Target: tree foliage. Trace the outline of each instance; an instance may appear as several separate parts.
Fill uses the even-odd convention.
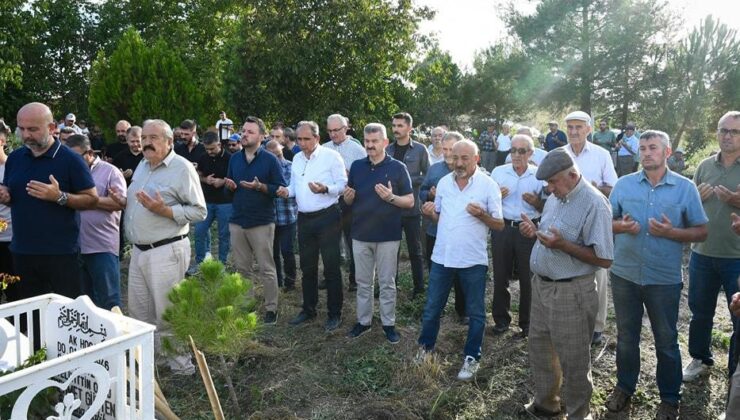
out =
[[[455,117],[461,114],[461,97],[460,92],[463,74],[448,52],[444,52],[434,47],[422,61],[416,64],[410,74],[409,81],[415,86],[410,92],[410,103],[405,109],[412,114],[417,125],[421,123],[436,125],[444,123],[455,126]]]

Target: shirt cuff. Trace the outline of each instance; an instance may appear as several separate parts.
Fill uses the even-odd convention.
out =
[[[185,225],[189,223],[185,216],[184,208],[181,204],[177,204],[172,206],[171,207],[173,215],[173,219],[180,225]]]

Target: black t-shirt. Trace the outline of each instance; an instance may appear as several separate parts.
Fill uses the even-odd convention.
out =
[[[175,153],[185,158],[189,161],[197,164],[202,157],[207,154],[204,145],[201,143],[196,144],[192,150],[189,150],[187,144],[183,143],[175,146]]]
[[[117,167],[123,171],[130,169],[130,170],[134,171],[143,157],[143,152],[141,152],[137,155],[132,154],[129,148],[115,155],[112,164]],[[132,177],[126,179],[127,185],[130,185]]]
[[[221,153],[215,157],[211,157],[206,153],[202,156],[198,162],[197,170],[201,176],[205,176],[212,175],[216,178],[226,178],[228,167],[231,155],[228,151],[222,149]],[[206,203],[217,204],[223,204],[230,203],[231,199],[224,194],[224,187],[218,188],[201,182],[202,188]]]
[[[283,150],[282,149],[284,159],[291,161],[293,160],[294,154],[290,148],[284,147]]]
[[[393,158],[401,162],[403,162],[407,151],[409,148],[410,143],[406,145],[401,146],[396,143]]]
[[[106,151],[106,156],[112,159],[114,159],[117,155],[126,150],[128,150],[128,146],[127,142],[123,141],[125,142],[118,142],[107,146]]]

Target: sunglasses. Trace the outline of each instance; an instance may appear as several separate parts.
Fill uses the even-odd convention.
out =
[[[523,155],[527,154],[530,150],[526,148],[511,148],[510,150],[510,154],[518,154]]]

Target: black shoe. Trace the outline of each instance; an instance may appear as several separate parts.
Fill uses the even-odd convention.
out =
[[[425,294],[425,290],[423,289],[414,289],[412,295],[412,300],[414,300],[421,296],[422,298]]]
[[[289,321],[289,324],[295,326],[299,325],[312,320],[316,317],[316,315],[312,315],[307,313],[303,311],[301,311],[296,317]]]
[[[492,328],[493,334],[496,335],[500,335],[506,333],[509,329],[509,325],[497,324],[495,324]]]
[[[523,329],[519,332],[513,335],[513,338],[518,339],[526,339],[528,336],[528,328],[524,328],[526,329]]]
[[[285,284],[285,287],[284,285],[283,289],[285,292],[290,292],[295,290],[296,289],[294,284]]]
[[[272,325],[276,324],[277,320],[277,313],[273,311],[267,311],[264,316],[263,319],[263,323],[266,325]]]
[[[392,344],[396,344],[400,342],[400,337],[398,333],[396,331],[394,326],[383,326],[383,330],[388,341]]]
[[[325,323],[325,330],[328,334],[328,332],[332,332],[338,328],[341,325],[342,321],[341,315],[337,317],[330,317]]]
[[[458,313],[458,319],[457,317],[458,324],[463,325],[468,325],[470,320],[469,317],[468,317],[464,315],[459,315]]]
[[[318,289],[321,290],[325,290],[327,289],[327,285],[325,280],[323,280],[318,283]]]
[[[357,338],[363,335],[371,330],[371,325],[365,326],[359,323],[356,323],[351,330],[347,333],[347,337],[352,339]]]
[[[603,340],[603,333],[601,332],[594,332],[592,338],[591,345],[593,346],[597,346],[602,344]]]

